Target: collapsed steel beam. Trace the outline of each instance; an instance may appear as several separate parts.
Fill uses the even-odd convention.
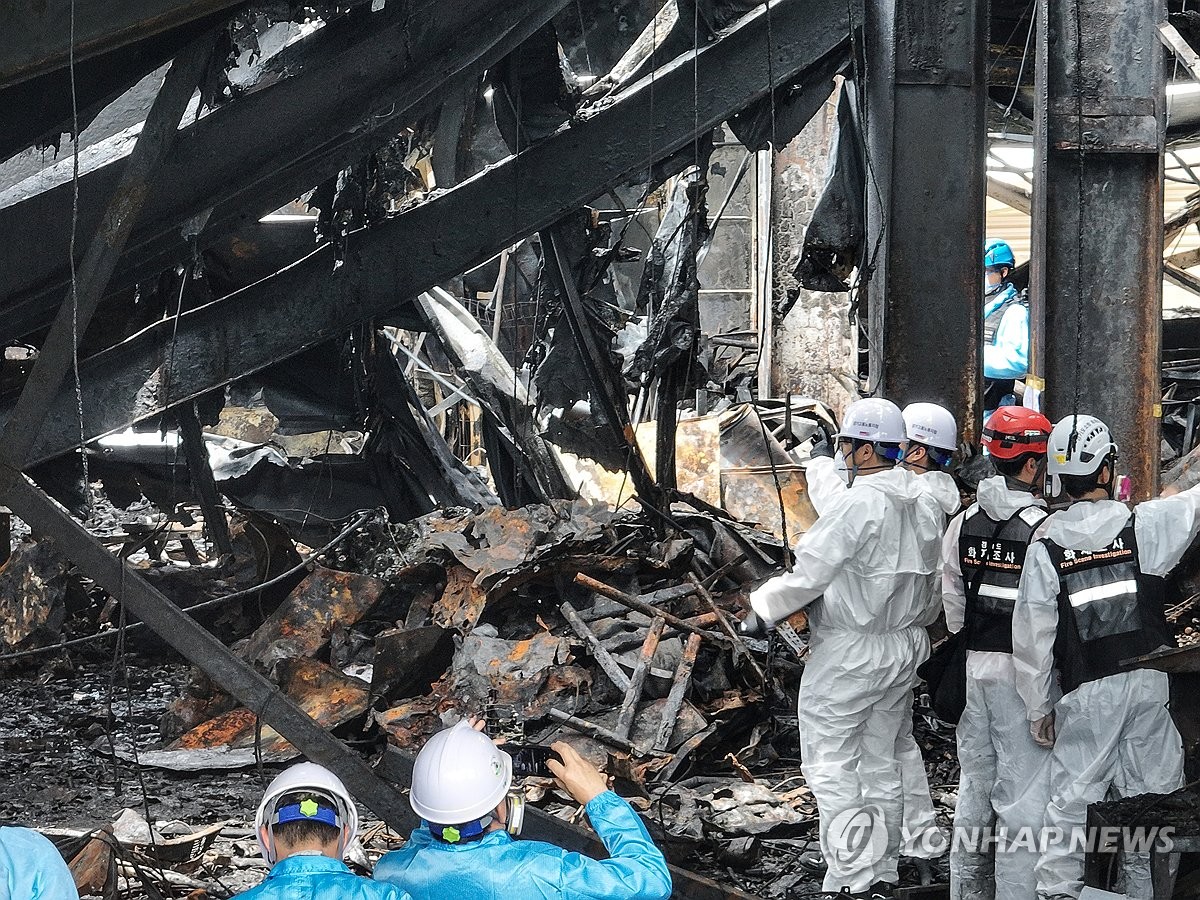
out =
[[[175,141],[182,116],[216,45],[216,33],[210,31],[185,48],[168,70],[116,190],[107,203],[104,215],[79,265],[77,281],[60,305],[57,316],[0,439],[0,488],[25,466],[30,450],[49,411],[47,404],[61,389],[65,376],[72,364],[78,336],[83,333],[96,310],[127,239],[149,193],[160,162]]]
[[[395,829],[412,828],[415,818],[405,798],[390,784],[382,780],[357,756],[313,720],[271,681],[264,677],[153,586],[139,572],[115,555],[23,475],[3,495],[3,502],[36,531],[51,537],[62,552],[170,645],[295,746],[310,760],[325,766],[339,776],[353,795]]]
[[[770,42],[766,8],[758,7],[718,40],[682,56],[611,100],[581,113],[571,125],[451,189],[391,219],[349,236],[344,263],[335,269],[331,248],[325,247],[263,281],[144,332],[82,363],[86,440],[118,430],[322,342],[354,324],[384,314],[437,283],[468,270],[684,146],[777,86],[790,82],[846,39],[851,6],[842,0],[775,0],[770,11]],[[73,392],[60,392],[32,456],[40,461],[68,451],[80,443],[79,417]]]
[[[646,503],[664,512],[668,509],[663,492],[656,483],[636,438],[621,377],[609,358],[608,347],[601,345],[588,320],[587,311],[563,246],[563,226],[559,225],[542,232],[543,258],[563,301],[563,311],[583,364],[584,374],[591,386],[591,395],[596,404],[593,415],[600,412],[614,434],[616,444],[628,446],[628,468],[638,496]]]
[[[181,132],[175,151],[163,162],[161,183],[172,187],[151,199],[129,241],[112,285],[117,289],[192,257],[194,248],[183,236],[188,222],[201,221],[200,247],[247,220],[253,221],[291,201],[372,151],[437,103],[439,89],[464,69],[491,66],[513,50],[564,6],[567,0],[466,0],[448,5],[440,0],[419,0],[330,24],[280,56],[297,72],[216,109]],[[0,292],[13,314],[0,318],[0,336],[10,339],[37,327],[64,280],[68,237],[61,224],[71,216],[74,189],[66,175],[50,173],[7,193],[11,203],[0,212],[0,266]],[[79,183],[79,221],[85,230],[92,227],[127,162],[116,140],[84,172]],[[32,244],[42,248],[36,255],[18,250]],[[49,177],[60,178],[54,186],[42,187]]]

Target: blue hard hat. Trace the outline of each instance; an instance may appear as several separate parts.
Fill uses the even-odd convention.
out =
[[[1012,250],[1008,243],[1002,240],[993,239],[985,242],[984,253],[984,268],[1003,266],[1015,267],[1015,258]]]

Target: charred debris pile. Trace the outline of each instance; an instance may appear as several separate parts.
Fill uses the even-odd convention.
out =
[[[461,716],[485,716],[493,730],[514,742],[543,744],[565,739],[614,776],[616,788],[644,813],[673,857],[684,864],[699,851],[715,866],[753,867],[766,846],[774,852],[815,839],[815,808],[798,772],[793,703],[804,650],[802,638],[749,649],[735,630],[746,590],[785,564],[783,542],[696,500],[654,514],[578,500],[520,507],[437,510],[408,523],[390,524],[377,510],[357,515],[323,551],[295,546],[282,528],[260,516],[233,516],[232,551],[207,562],[199,527],[173,526],[148,536],[113,510],[92,520],[107,520],[108,540],[136,550],[140,568],[182,606],[204,605],[202,620],[321,724],[388,770],[389,753],[417,749],[430,734]],[[196,670],[162,715],[159,741],[110,748],[128,765],[220,778],[220,772],[285,762],[297,754],[287,742]],[[121,616],[43,541],[21,543],[8,565],[6,582],[21,591],[26,638],[17,641],[17,618],[6,620],[8,645],[95,639],[115,630]],[[532,803],[573,814],[549,782],[530,777],[523,785]],[[149,654],[167,650],[152,633],[128,622],[124,644]],[[86,665],[89,644],[60,651]],[[194,838],[208,848],[215,834],[187,833]],[[8,665],[43,665],[37,655]],[[94,749],[107,755],[109,742],[97,738]]]

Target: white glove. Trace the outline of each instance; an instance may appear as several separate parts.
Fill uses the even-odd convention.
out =
[[[1035,742],[1040,746],[1048,749],[1053,747],[1056,739],[1055,722],[1054,712],[1048,715],[1030,723],[1030,731]]]

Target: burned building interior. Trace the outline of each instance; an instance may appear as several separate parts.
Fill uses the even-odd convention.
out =
[[[364,872],[418,823],[405,795],[416,751],[441,727],[471,715],[527,744],[565,739],[614,779],[670,862],[677,897],[796,898],[819,890],[817,807],[801,769],[795,692],[809,651],[804,612],[761,641],[738,632],[750,590],[789,566],[791,544],[817,521],[803,469],[857,396],[937,402],[956,412],[962,436],[954,474],[967,504],[982,474],[981,255],[985,237],[1005,237],[1022,259],[1013,276],[1029,296],[1031,358],[1025,391],[1041,393],[1050,419],[1087,408],[1111,424],[1134,501],[1200,483],[1200,20],[1186,0],[764,0],[49,0],[5,4],[0,17],[0,502],[3,819],[42,830],[68,860],[82,898],[231,897],[264,877],[250,823],[262,789],[283,764],[302,757],[329,767],[361,803],[366,825],[350,859]],[[1095,820],[1174,825],[1181,858],[1171,897],[1200,897],[1195,627],[1200,627],[1200,557],[1187,556],[1168,586],[1180,650],[1145,663],[1170,673],[1189,786],[1156,801],[1098,806]],[[913,719],[940,825],[952,821],[959,779],[953,726],[939,720],[918,686]],[[551,780],[529,778],[526,834],[595,856],[605,850]],[[901,865],[898,897],[950,897],[946,860]],[[1111,889],[1110,866],[1088,856],[1087,884]]]

